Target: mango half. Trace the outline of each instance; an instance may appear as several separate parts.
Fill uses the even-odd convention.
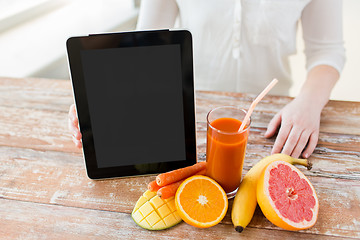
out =
[[[150,230],[161,230],[169,228],[181,222],[182,220],[177,211],[175,204],[174,197],[163,200],[154,192],[147,190],[137,201],[131,215],[134,221],[141,227]]]

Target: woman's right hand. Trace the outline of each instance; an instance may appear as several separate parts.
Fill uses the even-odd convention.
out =
[[[72,104],[70,107],[68,117],[68,125],[70,132],[72,135],[72,139],[74,143],[77,148],[81,148],[82,147],[82,143],[81,140],[82,136],[80,132],[78,121],[77,112],[76,114],[75,104]]]

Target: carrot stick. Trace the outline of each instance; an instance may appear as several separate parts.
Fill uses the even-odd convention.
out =
[[[157,194],[160,198],[165,199],[175,196],[176,192],[178,188],[185,179],[178,181],[162,187],[157,191]]]
[[[169,198],[173,196],[175,196],[176,192],[178,188],[185,179],[184,179],[177,182],[172,183],[168,185],[161,187],[160,188],[157,192],[157,195],[163,199],[165,199]],[[203,169],[193,175],[205,175],[206,172],[206,168]]]
[[[193,175],[206,175],[206,168],[201,170],[195,174]]]
[[[161,187],[181,180],[193,175],[203,169],[206,168],[206,162],[200,162],[191,166],[183,168],[160,174],[156,177],[156,183]]]
[[[158,191],[160,188],[161,187],[157,185],[156,180],[153,181],[148,184],[148,190],[154,192]]]

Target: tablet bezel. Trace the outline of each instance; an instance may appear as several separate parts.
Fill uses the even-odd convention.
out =
[[[125,177],[154,174],[176,169],[194,164],[197,160],[196,148],[195,103],[193,77],[192,38],[190,32],[185,30],[170,31],[168,30],[153,30],[151,31],[139,31],[116,33],[96,34],[85,36],[71,37],[66,42],[69,66],[77,112],[79,120],[80,131],[82,135],[83,153],[85,159],[87,174],[89,178],[94,179]],[[179,161],[172,161],[157,163],[132,165],[102,168],[98,168],[96,157],[89,110],[84,76],[81,59],[81,50],[102,49],[128,47],[153,46],[166,45],[169,44],[179,44],[181,53],[182,82],[184,122],[185,122],[185,137],[186,159]]]

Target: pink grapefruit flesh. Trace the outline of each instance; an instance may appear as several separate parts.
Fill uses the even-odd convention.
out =
[[[309,228],[315,224],[317,217],[319,205],[315,190],[310,182],[303,173],[294,166],[286,162],[280,161],[276,161],[267,166],[259,180],[257,192],[259,205],[266,217],[277,226],[290,230],[297,230]]]

